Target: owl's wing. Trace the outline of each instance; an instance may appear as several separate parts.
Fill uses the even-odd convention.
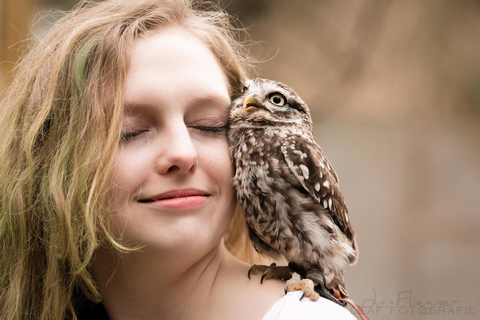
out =
[[[329,215],[342,232],[354,243],[354,233],[350,221],[347,207],[338,185],[338,177],[331,165],[324,155],[319,145],[312,140],[308,140],[302,137],[296,136],[289,136],[280,149],[290,170],[308,194],[320,204],[323,208],[325,213]]]

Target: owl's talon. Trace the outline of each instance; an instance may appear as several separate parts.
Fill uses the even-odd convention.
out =
[[[314,291],[314,284],[312,280],[308,279],[303,279],[301,280],[287,281],[285,288],[285,293],[296,291],[302,291],[302,295],[300,299],[301,300],[306,297],[310,299],[312,301],[317,301],[320,297],[318,293]]]
[[[262,275],[261,280],[261,284],[263,284],[263,282],[268,273],[266,270]]]
[[[300,301],[306,296],[306,292],[304,290],[301,297],[300,296]]]
[[[287,280],[291,278],[293,271],[287,266],[277,266],[273,262],[270,266],[260,265],[254,265],[249,269],[248,274],[248,278],[250,279],[252,274],[254,275],[258,274],[262,274],[261,279],[261,285],[265,279],[272,279]]]

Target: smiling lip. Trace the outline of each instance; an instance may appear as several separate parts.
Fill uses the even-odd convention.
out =
[[[170,191],[151,197],[144,199],[139,200],[139,202],[156,208],[163,209],[185,210],[194,209],[201,206],[205,204],[209,201],[209,194],[204,191],[193,189],[184,189],[182,190],[174,190]]]

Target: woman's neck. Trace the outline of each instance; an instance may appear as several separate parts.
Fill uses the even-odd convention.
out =
[[[216,300],[221,288],[226,286],[217,286],[228,279],[225,278],[231,268],[235,268],[235,264],[223,244],[216,247],[197,261],[186,262],[176,259],[167,259],[159,254],[157,258],[151,252],[141,251],[128,254],[119,257],[103,252],[97,254],[93,267],[93,275],[99,286],[102,293],[104,306],[112,319],[187,319],[192,315],[207,314],[212,306],[212,301]]]
[[[222,243],[193,263],[187,263],[166,258],[158,257],[149,252],[135,252],[115,259],[103,252],[98,253],[93,266],[93,275],[99,286],[103,296],[103,303],[111,320],[136,319],[233,319],[261,319],[271,306],[283,296],[283,282],[276,280],[269,280],[261,284],[259,276],[253,276],[250,281],[247,276],[249,266],[231,255]]]

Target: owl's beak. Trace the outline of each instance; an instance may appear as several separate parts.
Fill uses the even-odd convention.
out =
[[[252,112],[256,110],[262,106],[261,101],[258,96],[254,94],[249,94],[245,99],[243,103],[243,107],[246,112]]]

